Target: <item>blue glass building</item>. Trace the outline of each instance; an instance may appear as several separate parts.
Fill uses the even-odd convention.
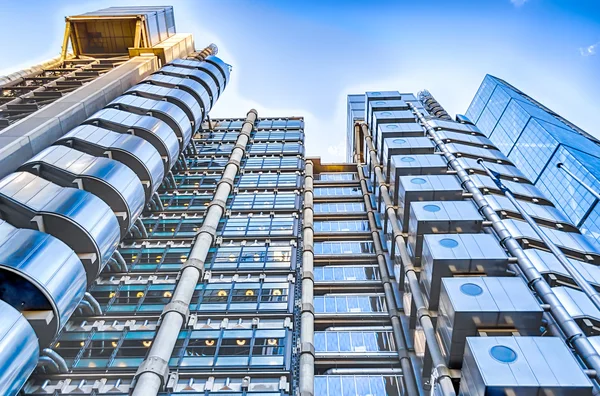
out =
[[[566,214],[573,224],[577,225],[585,235],[600,242],[600,207],[597,199],[577,181],[556,165],[562,163],[572,172],[595,190],[600,192],[600,141],[582,130],[511,85],[496,77],[487,74],[465,114],[516,166]]]

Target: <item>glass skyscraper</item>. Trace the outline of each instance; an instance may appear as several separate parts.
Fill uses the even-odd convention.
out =
[[[600,210],[598,199],[563,169],[556,168],[558,164],[562,164],[578,178],[596,191],[600,191],[600,142],[596,139],[505,81],[490,75],[486,75],[466,113],[467,117],[476,124],[483,133],[542,191],[551,199],[584,234],[600,242]]]
[[[226,90],[236,70],[217,56],[215,44],[196,51],[191,35],[176,32],[172,7],[116,7],[67,18],[64,47],[60,57],[0,79],[0,178],[0,395],[145,396],[334,396],[594,394],[600,378],[600,269],[600,250],[500,148],[464,115],[450,116],[430,92],[373,91],[348,97],[348,162],[326,163],[304,153],[305,125],[302,117],[271,117],[250,109],[229,118],[209,118],[210,110]]]

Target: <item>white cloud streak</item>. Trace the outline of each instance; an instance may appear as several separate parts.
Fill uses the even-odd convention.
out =
[[[520,7],[522,6],[530,0],[510,0],[511,3],[516,7]]]
[[[579,48],[580,54],[585,57],[595,55],[597,52],[599,46],[600,48],[600,41],[596,43],[591,45],[587,47],[583,47]]]

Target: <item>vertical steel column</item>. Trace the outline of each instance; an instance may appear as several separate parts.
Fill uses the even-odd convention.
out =
[[[314,335],[314,249],[313,241],[314,237],[313,219],[314,217],[313,202],[314,197],[313,190],[313,163],[309,159],[305,165],[304,185],[303,220],[303,233],[302,244],[303,248],[302,263],[302,284],[301,307],[300,352],[299,377],[299,392],[300,396],[314,396],[314,366],[315,358]]]
[[[219,222],[226,208],[226,202],[233,189],[234,179],[239,171],[242,158],[244,154],[257,118],[257,111],[252,109],[248,113],[228,162],[216,189],[213,199],[207,209],[203,223],[197,235],[191,251],[179,274],[179,280],[170,302],[163,311],[160,325],[147,357],[138,369],[132,396],[152,396],[157,394],[167,378],[169,370],[168,362],[174,349],[181,328],[186,323],[189,312],[189,305],[198,282],[204,271],[204,263],[210,248],[215,238]]]
[[[430,312],[425,305],[423,296],[419,286],[419,282],[413,265],[407,250],[405,241],[399,226],[399,222],[394,207],[390,198],[388,189],[382,171],[382,167],[379,162],[377,154],[377,150],[373,147],[372,137],[366,124],[362,123],[360,126],[364,135],[380,192],[386,208],[386,213],[390,220],[392,227],[394,240],[399,250],[404,273],[416,308],[416,316],[423,330],[427,345],[432,361],[433,367],[431,376],[433,381],[437,382],[440,386],[441,394],[448,396],[456,395],[452,382],[449,370],[445,363],[435,334],[435,330]],[[435,383],[430,384],[433,387]]]
[[[456,158],[447,148],[445,144],[439,137],[437,133],[427,122],[423,115],[409,102],[408,104],[431,137],[450,165],[456,172],[461,181],[464,188],[473,195],[473,199],[482,214],[489,220],[500,241],[508,251],[512,255],[517,259],[517,263],[528,283],[535,291],[540,299],[550,307],[550,312],[565,335],[568,341],[580,357],[594,371],[594,378],[600,381],[600,356],[590,342],[585,334],[567,311],[544,278],[529,259],[520,245],[510,233],[500,218],[487,202],[484,196],[471,179],[468,173],[460,164]]]
[[[383,249],[381,244],[380,233],[377,226],[365,176],[362,168],[363,164],[359,162],[357,166],[358,173],[369,225],[377,257],[378,266],[384,290],[385,299],[393,331],[395,341],[398,348],[398,356],[401,366],[407,393],[408,396],[419,395],[419,392],[410,358],[407,352],[406,342],[394,296],[392,284],[396,280],[391,280],[389,274]]]

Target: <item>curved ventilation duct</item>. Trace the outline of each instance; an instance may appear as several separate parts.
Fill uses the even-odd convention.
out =
[[[139,218],[144,208],[159,209],[161,205],[156,193],[161,184],[170,185],[174,182],[170,168],[184,166],[185,153],[197,153],[191,139],[228,83],[230,67],[212,54],[217,51],[214,45],[185,59],[175,60],[131,88],[20,167],[17,171],[0,180],[0,318],[0,394],[9,396],[17,394],[37,365],[50,371],[65,370],[55,363],[62,359],[52,350],[46,348],[80,305],[91,307],[85,291],[108,264],[124,271],[122,258],[116,249],[119,241],[127,235],[139,235],[145,232]]]
[[[439,104],[429,91],[423,90],[418,93],[418,97],[421,102],[431,116],[441,119],[452,120],[452,119],[442,106]]]

